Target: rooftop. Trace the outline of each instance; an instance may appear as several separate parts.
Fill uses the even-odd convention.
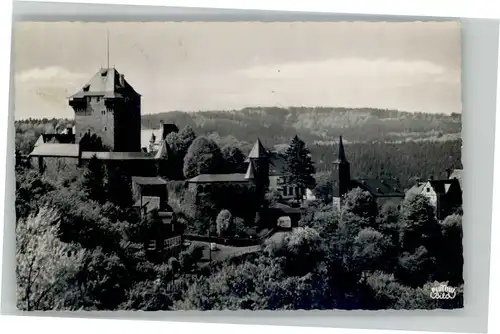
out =
[[[445,180],[430,180],[428,181],[436,193],[440,194],[444,194],[448,192],[450,188],[454,185],[460,185],[458,179],[447,179]]]
[[[79,144],[72,144],[50,143],[42,143],[35,146],[33,150],[30,154],[30,156],[55,157],[65,157],[78,158],[79,150]]]
[[[268,156],[268,152],[267,151],[262,144],[259,138],[257,140],[255,143],[248,156],[248,158],[265,158]]]
[[[247,181],[249,180],[245,179],[245,174],[239,173],[236,173],[232,174],[201,174],[195,177],[188,180],[187,182],[192,183],[213,183],[234,182],[239,182],[243,183],[244,182],[249,182]]]
[[[84,85],[80,91],[70,97],[70,99],[75,98],[80,98],[90,96],[102,96],[108,98],[119,98],[123,96],[122,93],[126,91],[137,93],[124,78],[125,77],[114,68],[102,68]]]
[[[362,189],[368,191],[372,195],[376,197],[404,197],[405,193],[401,190],[397,181],[393,179],[382,179],[377,178],[375,179],[364,179],[352,180],[354,186],[360,187]]]
[[[159,177],[146,177],[136,176],[132,176],[132,182],[141,185],[165,185],[167,182],[163,179]]]
[[[100,160],[151,160],[155,158],[148,155],[143,152],[97,152],[83,151],[81,157],[83,159],[91,159],[94,155]]]

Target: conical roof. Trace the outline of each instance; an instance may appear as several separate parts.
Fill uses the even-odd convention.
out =
[[[251,160],[248,165],[248,167],[245,175],[245,179],[250,180],[255,178],[255,171],[254,166]]]
[[[160,146],[158,150],[155,155],[155,159],[167,159],[169,155],[170,150],[168,145],[165,141],[161,141]]]
[[[262,144],[259,138],[257,140],[254,145],[248,156],[248,158],[256,159],[267,158],[268,154],[267,155],[267,151]]]
[[[342,136],[340,136],[339,139],[339,149],[338,153],[337,162],[346,163],[347,163],[347,158],[346,160],[345,152],[342,139]]]

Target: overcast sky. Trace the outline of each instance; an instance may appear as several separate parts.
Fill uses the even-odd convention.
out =
[[[110,37],[110,65],[116,67],[142,96],[142,114],[178,110],[192,111],[216,109],[236,109],[251,106],[329,106],[386,108],[433,113],[461,113],[461,88],[460,31],[458,23],[371,23],[365,22],[310,23],[213,23],[193,22],[171,23],[122,23],[24,22],[15,24],[14,34],[15,100],[16,118],[37,117],[72,117],[73,113],[66,98],[77,91],[102,67],[106,66],[106,28]]]

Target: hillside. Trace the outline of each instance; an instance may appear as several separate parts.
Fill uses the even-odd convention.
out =
[[[309,144],[316,143],[328,143],[336,139],[339,135],[343,135],[347,142],[398,142],[412,140],[444,140],[460,138],[461,126],[461,118],[460,114],[452,115],[414,113],[366,108],[362,109],[328,108],[311,108],[299,107],[283,109],[284,108],[247,108],[235,111],[179,112],[169,112],[142,116],[142,125],[147,128],[155,128],[159,126],[161,121],[175,123],[181,128],[187,125],[191,126],[198,133],[216,133],[221,137],[235,137],[238,141],[251,142],[258,137],[272,145],[288,142],[296,134]]]

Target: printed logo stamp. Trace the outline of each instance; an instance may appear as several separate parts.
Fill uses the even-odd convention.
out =
[[[454,299],[456,296],[456,288],[447,286],[446,284],[442,284],[440,285],[435,287],[431,287],[430,298],[435,299],[441,299],[439,300],[446,299]]]

